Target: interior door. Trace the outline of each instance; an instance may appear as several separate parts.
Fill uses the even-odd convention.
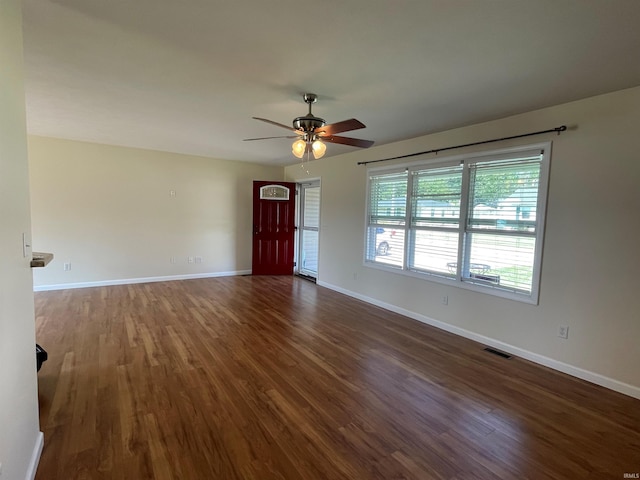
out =
[[[294,267],[295,243],[295,183],[279,182],[253,181],[253,240],[252,275],[292,275]]]

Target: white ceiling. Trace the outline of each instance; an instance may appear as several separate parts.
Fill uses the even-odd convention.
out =
[[[310,91],[320,96],[312,111],[330,123],[356,117],[368,128],[342,134],[372,140],[378,145],[523,112],[633,86],[640,85],[640,0],[328,0],[312,3],[289,0],[178,1],[158,0],[23,0],[28,130],[31,134],[277,165],[295,164],[288,139],[242,142],[246,138],[289,134],[285,130],[250,118],[263,117],[289,125],[294,117],[308,113],[301,95]],[[354,147],[329,144],[326,156],[352,151]]]

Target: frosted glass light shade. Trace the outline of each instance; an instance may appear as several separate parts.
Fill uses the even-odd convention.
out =
[[[312,149],[315,160],[320,158],[325,155],[326,149],[326,145],[322,142],[319,140],[315,140],[312,144]]]
[[[302,158],[305,152],[306,148],[306,143],[303,139],[299,139],[292,143],[292,153],[298,158]]]

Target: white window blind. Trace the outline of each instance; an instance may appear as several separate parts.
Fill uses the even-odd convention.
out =
[[[370,223],[373,225],[404,225],[406,218],[407,173],[403,172],[371,176],[370,181],[370,192],[369,213]]]
[[[316,278],[318,273],[319,229],[320,231],[320,188],[319,184],[303,184],[300,189],[301,211],[300,226],[299,253],[299,269],[300,273]]]
[[[536,246],[536,224],[542,153],[537,153],[506,159],[469,163],[470,190],[466,231],[466,257],[461,274],[464,281],[489,284],[504,289],[531,295],[533,288],[533,275]]]
[[[410,164],[401,171],[378,169],[369,174],[368,220],[365,263],[383,268],[390,267],[437,281],[452,282],[462,287],[536,303],[538,298],[540,265],[549,165],[549,143],[535,146],[473,156],[469,155],[444,159],[437,164],[423,162]],[[379,248],[389,242],[389,250]]]
[[[385,173],[378,175],[372,175],[369,180],[368,219],[366,249],[368,259],[392,267],[402,267],[404,260],[404,246],[406,226],[407,202],[407,170]]]
[[[451,277],[455,275],[455,265],[458,257],[461,196],[462,190],[462,166],[456,166],[413,171],[412,175],[411,218],[410,242],[408,268],[419,271],[423,271]]]

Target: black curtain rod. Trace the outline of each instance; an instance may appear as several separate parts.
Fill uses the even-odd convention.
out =
[[[432,153],[436,153],[443,151],[491,143],[532,136],[555,132],[559,135],[563,132],[567,130],[567,126],[564,125],[551,129],[512,136],[499,138],[488,140],[465,144],[435,149],[399,156],[376,160],[359,162],[356,165],[363,165],[399,159],[407,158],[420,155]]]

